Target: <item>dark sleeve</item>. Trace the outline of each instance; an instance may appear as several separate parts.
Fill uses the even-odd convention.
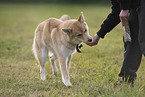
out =
[[[118,0],[119,4],[120,4],[120,8],[124,10],[131,9],[135,9],[139,7],[140,5],[140,1],[142,0]]]
[[[101,36],[99,37],[104,38],[105,35],[113,29],[116,25],[120,23],[119,12],[120,14],[120,7],[118,2],[116,1],[118,0],[111,0],[112,6],[112,10],[110,14],[108,16],[104,21],[101,26],[100,30],[97,32],[98,36]]]
[[[131,6],[131,2],[134,2],[136,0],[118,0],[118,1],[120,4],[120,8],[124,10],[129,9]],[[138,1],[139,1],[140,0],[138,0]]]

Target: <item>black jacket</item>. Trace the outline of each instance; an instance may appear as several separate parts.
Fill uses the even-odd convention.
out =
[[[134,9],[138,8],[140,4],[140,0],[118,0],[118,1],[120,4],[121,9]]]
[[[97,32],[98,36],[101,36],[99,37],[104,38],[105,35],[109,32],[119,23],[120,23],[119,12],[120,14],[120,6],[118,2],[116,1],[118,0],[111,0],[112,6],[112,10],[110,14],[108,16],[104,21],[101,26],[100,30]]]
[[[108,16],[104,21],[101,26],[100,30],[97,32],[98,36],[101,36],[99,37],[104,38],[105,35],[113,29],[116,25],[120,23],[120,19],[119,16],[121,9],[135,9],[139,7],[140,1],[141,0],[111,0],[112,6],[112,10],[110,14]]]

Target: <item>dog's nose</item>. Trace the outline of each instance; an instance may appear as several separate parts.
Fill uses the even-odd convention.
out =
[[[91,37],[89,40],[88,38],[88,42],[92,42],[92,41]]]

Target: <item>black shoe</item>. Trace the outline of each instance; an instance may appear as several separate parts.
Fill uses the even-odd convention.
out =
[[[130,75],[128,82],[129,83],[130,83],[133,88],[134,86],[135,77],[131,77]]]
[[[127,83],[131,84],[132,87],[134,87],[134,80],[137,78],[132,76],[126,76],[128,77],[123,77],[123,82],[124,80],[126,84]]]

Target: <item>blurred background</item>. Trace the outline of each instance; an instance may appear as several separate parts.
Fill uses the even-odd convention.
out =
[[[141,65],[138,75],[137,82],[133,90],[131,87],[123,85],[120,86],[116,85],[116,81],[118,81],[118,73],[121,67],[122,62],[123,58],[123,37],[122,27],[120,24],[111,31],[104,39],[100,39],[99,44],[93,47],[90,47],[83,43],[82,54],[76,53],[74,54],[71,63],[70,73],[71,81],[74,86],[70,88],[66,88],[63,84],[61,80],[61,73],[58,77],[52,76],[52,69],[49,62],[49,59],[47,59],[46,66],[46,81],[42,81],[41,82],[39,72],[40,74],[39,67],[33,55],[32,50],[32,45],[34,37],[35,30],[39,23],[51,17],[56,18],[60,18],[64,14],[68,14],[72,19],[78,19],[82,10],[87,24],[88,24],[89,30],[90,35],[93,37],[100,28],[100,26],[104,20],[111,11],[111,5],[110,0],[0,0],[0,97],[145,97],[145,76],[143,77],[145,73],[145,65]],[[145,64],[145,60],[143,60],[141,64]]]
[[[89,3],[102,2],[107,2],[110,0],[0,0],[2,2],[45,2],[50,3],[48,2],[59,3]]]

